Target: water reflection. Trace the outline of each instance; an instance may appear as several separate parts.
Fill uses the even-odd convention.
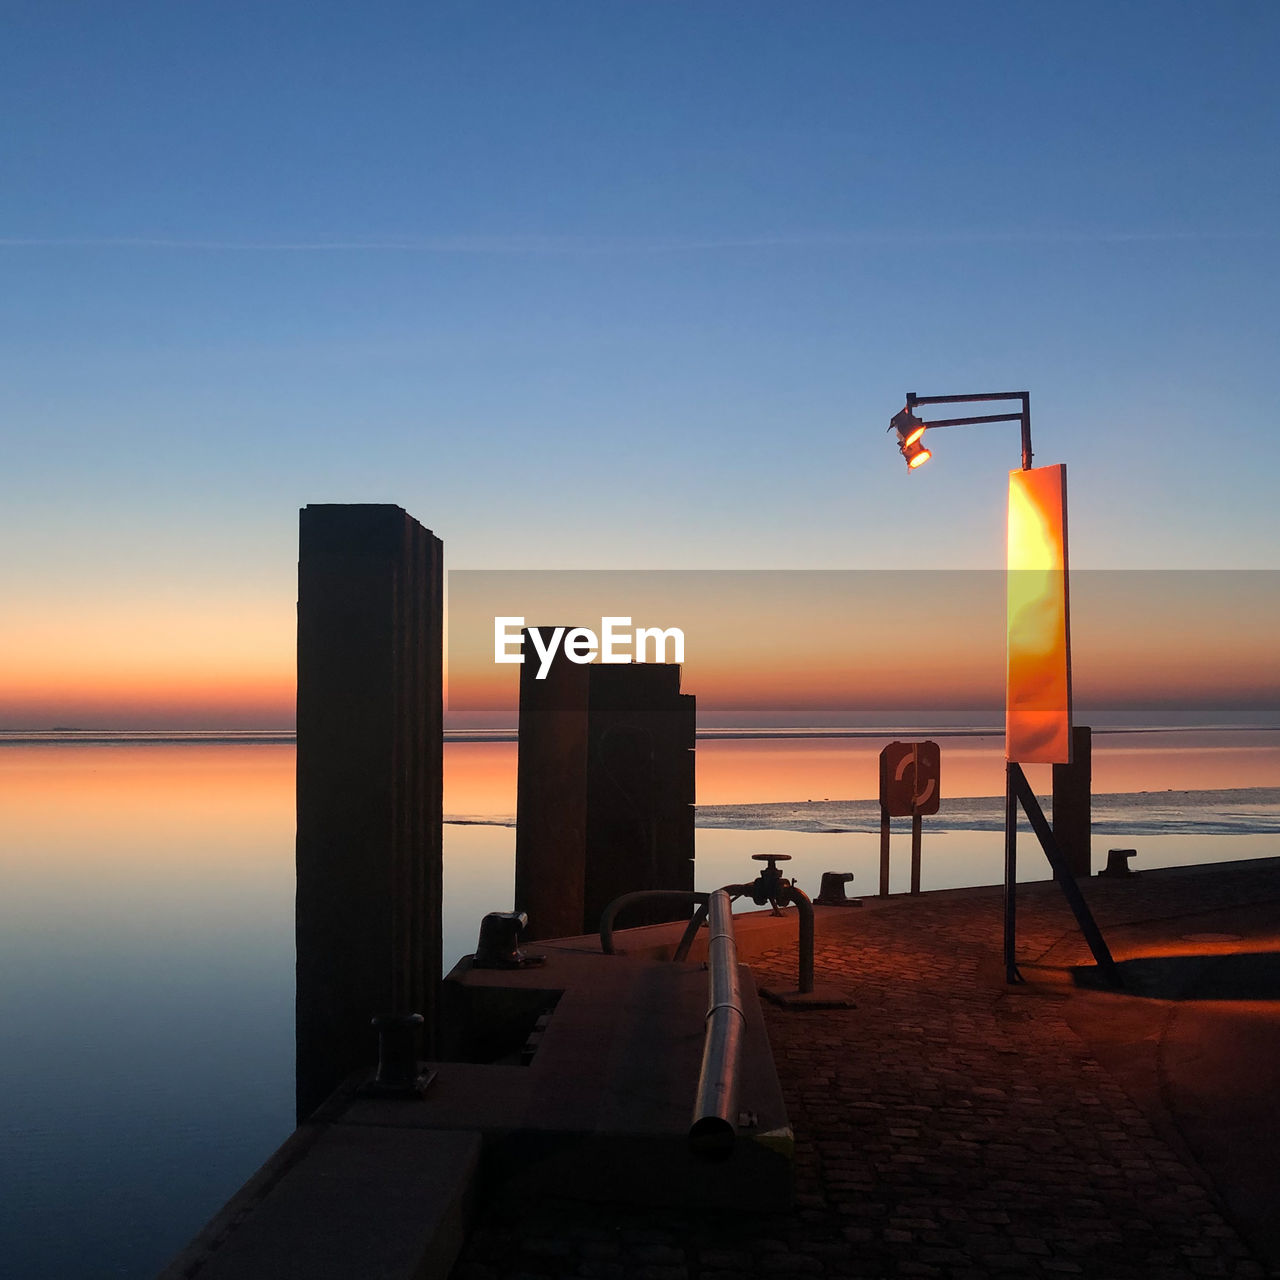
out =
[[[11,1274],[58,1280],[87,1274],[133,1276],[152,1274],[254,1170],[292,1128],[294,750],[289,744],[0,747],[0,1028],[0,1116],[7,1151],[0,1167],[0,1257]],[[698,747],[698,800],[711,804],[872,796],[881,739],[703,740]],[[1093,781],[1098,792],[1273,785],[1280,779],[1280,734],[1194,733],[1096,736]],[[749,875],[754,851],[791,852],[790,870],[812,891],[824,869],[855,872],[854,893],[868,893],[876,882],[879,843],[873,834],[698,830],[696,884],[707,889]],[[511,907],[514,837],[511,827],[449,824],[445,836],[445,966],[472,949],[483,913]],[[515,809],[515,743],[470,742],[446,749],[445,805],[450,814],[511,816]],[[926,823],[923,874],[925,888],[995,881],[1000,875],[1000,838],[991,832],[948,832]],[[944,795],[997,795],[1003,779],[999,738],[942,738]],[[1142,840],[1141,866],[1273,854],[1274,836],[1159,836]],[[906,888],[906,842],[896,845],[892,887]],[[1048,873],[1030,845],[1024,871],[1036,879]],[[1047,788],[1047,768],[1032,783]]]
[[[785,801],[874,798],[878,790],[878,755],[886,738],[805,738],[801,739],[701,739],[697,747],[697,794],[699,804],[753,804]],[[1183,731],[1166,730],[1137,733],[1096,733],[1093,740],[1093,786],[1097,793],[1140,791],[1275,786],[1280,782],[1280,734],[1273,731],[1205,730]],[[449,743],[445,761],[445,812],[458,816],[498,815],[511,819],[516,811],[516,744],[512,742]],[[1004,789],[1003,741],[999,736],[958,736],[941,736],[943,797],[1002,796]],[[1050,766],[1027,766],[1027,775],[1039,793],[1051,790]]]
[[[6,818],[0,857],[0,1020],[6,1043],[0,1059],[0,1111],[6,1136],[6,1158],[0,1166],[0,1256],[14,1276],[151,1275],[289,1132],[292,1100],[292,751],[290,747],[183,747],[6,747],[0,754],[0,807]]]

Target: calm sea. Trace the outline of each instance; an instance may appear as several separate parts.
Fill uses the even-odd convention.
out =
[[[20,1278],[149,1277],[180,1247],[291,1131],[293,1103],[293,746],[280,735],[177,736],[69,742],[66,734],[24,739],[0,740],[0,1115],[0,1272]],[[750,853],[791,853],[790,873],[813,892],[824,869],[855,872],[854,892],[873,892],[877,868],[876,757],[887,738],[924,736],[890,731],[862,736],[715,739],[698,743],[697,886],[710,888],[751,875]],[[1138,867],[1273,855],[1280,850],[1280,731],[1199,728],[1094,735],[1095,860],[1116,842],[1139,849]],[[451,742],[446,751],[446,812],[457,819],[445,834],[445,967],[472,948],[481,915],[512,906],[515,743]],[[924,888],[995,882],[1001,876],[1000,810],[973,798],[997,796],[1003,785],[1000,738],[975,732],[942,735],[944,813],[924,823]],[[906,830],[895,835],[893,888],[906,888]],[[1028,839],[1022,867],[1027,878],[1043,878],[1044,863]],[[1031,780],[1042,793],[1049,787],[1046,769]]]

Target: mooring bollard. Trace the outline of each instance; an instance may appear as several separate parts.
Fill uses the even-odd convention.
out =
[[[843,905],[854,906],[861,906],[861,899],[847,899],[845,892],[845,885],[852,882],[855,878],[853,873],[822,872],[819,896],[814,901],[816,905],[833,906]]]
[[[510,969],[536,966],[545,962],[546,954],[529,954],[521,951],[518,945],[520,936],[528,926],[528,917],[523,911],[487,913],[482,919],[477,946],[472,965],[478,969]]]
[[[1106,867],[1097,872],[1099,876],[1127,877],[1137,875],[1129,865],[1129,859],[1136,857],[1137,850],[1131,849],[1112,848],[1108,850],[1108,859]]]
[[[387,1014],[374,1017],[371,1021],[379,1036],[379,1054],[377,1072],[374,1083],[379,1091],[393,1093],[410,1093],[416,1091],[418,1079],[417,1041],[425,1020],[421,1014]]]

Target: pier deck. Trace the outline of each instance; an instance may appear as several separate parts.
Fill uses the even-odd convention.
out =
[[[1143,873],[1130,880],[1091,879],[1085,889],[1129,984],[1123,995],[1081,986],[1074,968],[1091,960],[1055,885],[1025,885],[1019,899],[1019,954],[1026,985],[1006,987],[1000,956],[1000,891],[982,888],[868,901],[865,907],[819,909],[817,981],[845,987],[858,1003],[854,1010],[764,1010],[796,1146],[796,1200],[772,1213],[657,1210],[581,1204],[547,1194],[483,1208],[453,1274],[454,1280],[595,1276],[603,1280],[727,1280],[753,1276],[1087,1276],[1113,1280],[1278,1274],[1280,1234],[1273,1211],[1280,1188],[1280,859]],[[740,950],[760,983],[794,978],[794,919],[740,930]]]

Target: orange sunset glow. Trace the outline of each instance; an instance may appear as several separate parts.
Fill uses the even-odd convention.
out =
[[[679,625],[686,635],[682,688],[697,696],[700,725],[803,725],[840,722],[841,715],[919,711],[925,714],[999,708],[1004,701],[1006,574],[993,572],[869,573],[455,574],[450,579],[449,723],[454,726],[515,727],[519,668],[493,664],[492,617],[503,614],[597,626],[600,617],[619,613],[641,624]],[[1079,706],[1105,709],[1258,707],[1280,703],[1280,669],[1272,640],[1280,624],[1280,594],[1274,574],[1075,572],[1071,577],[1073,694]],[[1065,705],[1063,654],[1056,641],[1049,647],[1058,671],[1046,705]],[[1021,557],[1015,583],[1036,577]]]
[[[8,623],[0,634],[0,728],[31,728],[58,725],[99,728],[205,728],[291,726],[294,718],[295,650],[293,602],[247,602],[233,609],[205,601],[198,609],[188,600],[167,602],[104,599],[93,601],[91,629],[66,605],[51,602],[47,610]]]
[[[6,886],[14,893],[27,881],[44,878],[46,868],[31,863],[28,848],[54,849],[66,874],[111,866],[121,883],[138,883],[140,893],[155,848],[165,849],[174,859],[187,859],[207,845],[217,853],[217,865],[227,877],[251,873],[260,866],[265,876],[275,864],[273,848],[292,846],[294,827],[294,751],[292,745],[186,745],[178,747],[121,744],[80,747],[69,753],[41,746],[6,746],[0,775],[0,808],[5,814],[6,840],[0,853]],[[128,836],[128,832],[145,832],[145,838]]]
[[[493,664],[493,617],[505,615],[597,626],[602,615],[632,616],[636,625],[682,626],[687,639],[682,687],[698,697],[699,724],[796,726],[846,723],[857,714],[977,712],[987,721],[1003,702],[1005,579],[1003,572],[541,573],[455,572],[449,576],[448,726],[515,728],[519,668]],[[193,617],[187,604],[172,616],[159,601],[97,601],[91,628],[72,624],[67,609],[8,623],[0,637],[0,728],[288,728],[294,720],[294,601],[290,598],[235,610],[206,606]],[[1280,593],[1274,573],[1076,572],[1071,575],[1073,693],[1080,708],[1266,707],[1280,704],[1280,670],[1273,639],[1280,627]]]

